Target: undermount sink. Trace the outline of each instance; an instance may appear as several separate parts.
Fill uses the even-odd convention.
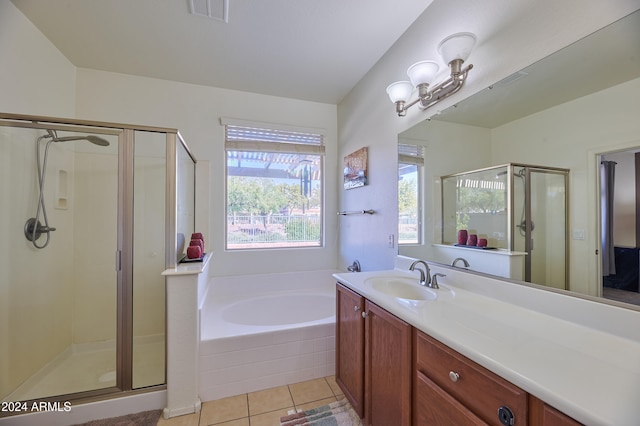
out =
[[[365,283],[370,285],[374,289],[393,297],[411,300],[435,300],[437,297],[437,291],[420,285],[419,284],[417,279],[390,277],[373,277],[365,280]]]

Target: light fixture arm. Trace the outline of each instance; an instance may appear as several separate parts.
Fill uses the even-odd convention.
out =
[[[454,60],[449,64],[451,71],[450,76],[445,80],[435,86],[430,91],[427,84],[418,86],[418,98],[411,102],[407,103],[402,101],[396,102],[396,113],[400,116],[405,116],[408,109],[419,102],[421,109],[426,109],[444,99],[456,93],[461,89],[465,82],[469,71],[473,68],[473,63],[461,68],[462,60]]]
[[[429,93],[427,97],[419,99],[421,108],[425,109],[446,98],[456,93],[461,89],[465,82],[469,71],[474,67],[471,63],[468,66],[461,70],[458,74],[454,75],[453,74],[444,81],[435,86]]]
[[[456,93],[462,88],[473,65],[470,64],[463,68],[463,64],[469,56],[476,42],[476,35],[466,32],[461,32],[449,36],[442,40],[438,46],[438,52],[449,68],[449,76],[443,81],[437,84],[433,81],[437,74],[439,66],[437,62],[430,60],[424,60],[415,63],[408,68],[407,73],[410,81],[398,81],[389,85],[386,90],[390,99],[395,105],[396,113],[400,116],[405,116],[408,109],[418,103],[421,109],[425,109],[446,98]],[[411,101],[412,95],[417,90],[417,99]]]

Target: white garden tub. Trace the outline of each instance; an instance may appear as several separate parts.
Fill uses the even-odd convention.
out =
[[[332,275],[336,270],[319,270],[302,272],[213,278],[201,307],[200,378],[200,399],[207,401],[335,374],[335,280]]]

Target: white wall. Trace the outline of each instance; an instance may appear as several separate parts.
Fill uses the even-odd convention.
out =
[[[364,270],[392,268],[396,249],[387,248],[388,234],[397,234],[396,177],[396,146],[398,134],[452,104],[486,87],[637,9],[637,1],[621,0],[603,2],[595,1],[568,0],[560,2],[548,0],[534,2],[505,0],[478,1],[470,0],[435,0],[398,41],[338,106],[338,119],[340,140],[339,159],[363,146],[369,146],[370,185],[360,189],[340,192],[340,210],[371,208],[379,213],[367,218],[352,217],[341,221],[339,267],[358,257]],[[392,82],[406,78],[405,69],[419,59],[437,58],[436,45],[443,37],[459,31],[469,31],[478,35],[478,44],[468,60],[475,66],[461,92],[426,111],[419,111],[415,106],[403,119],[395,116],[393,107],[385,93],[385,87]],[[497,17],[502,24],[489,28],[482,18],[488,15]],[[523,6],[523,14],[512,17],[511,7],[515,2]]]
[[[210,181],[195,185],[209,187],[208,198],[196,212],[196,231],[204,233],[207,250],[213,253],[212,274],[217,275],[247,274],[335,268],[337,247],[336,197],[334,189],[337,185],[337,165],[336,106],[168,81],[78,68],[77,73],[76,104],[77,118],[168,127],[179,129],[196,158],[209,167]],[[299,127],[318,129],[326,135],[325,187],[326,229],[325,247],[308,249],[228,252],[224,250],[225,202],[225,174],[224,129],[220,124],[220,117],[225,117]]]
[[[75,110],[75,68],[27,18],[8,0],[0,0],[0,112],[64,117],[73,117]]]

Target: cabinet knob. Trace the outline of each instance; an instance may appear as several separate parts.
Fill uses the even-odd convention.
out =
[[[361,313],[362,317],[363,318],[367,318],[368,314],[366,311],[364,311]]]
[[[360,307],[358,306],[354,306],[354,312],[356,312],[360,310]]]
[[[460,378],[459,373],[452,371],[449,372],[449,377],[452,382],[457,382],[459,379]]]

